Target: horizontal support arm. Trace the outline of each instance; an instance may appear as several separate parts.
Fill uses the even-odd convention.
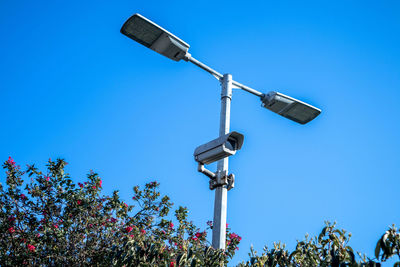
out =
[[[204,64],[192,57],[191,56],[188,52],[185,57],[184,60],[190,62],[208,72],[214,76],[219,80],[223,78],[223,75],[211,68]]]
[[[184,58],[185,61],[190,62],[206,71],[211,74],[219,80],[221,80],[223,77],[224,76],[220,73],[211,68],[192,57],[188,52]],[[262,97],[264,94],[256,90],[242,84],[233,80],[232,82],[233,86],[253,94],[257,96]]]
[[[239,88],[243,90],[253,94],[257,96],[262,97],[264,94],[256,90],[242,84],[238,82],[234,81],[232,81],[232,83],[234,86]]]

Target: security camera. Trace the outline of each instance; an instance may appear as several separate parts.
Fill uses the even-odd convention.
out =
[[[211,141],[196,148],[194,152],[194,156],[195,160],[201,164],[209,164],[224,158],[235,154],[237,150],[241,149],[243,143],[244,137],[243,135],[234,131]]]

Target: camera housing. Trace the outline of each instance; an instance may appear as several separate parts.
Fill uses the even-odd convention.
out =
[[[201,164],[209,164],[224,158],[235,154],[237,150],[241,149],[244,139],[243,135],[235,131],[234,131],[222,136],[217,138],[211,141],[196,148],[194,152],[194,156],[195,160]]]

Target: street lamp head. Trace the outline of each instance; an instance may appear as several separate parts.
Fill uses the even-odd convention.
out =
[[[312,120],[320,114],[321,110],[317,108],[298,100],[280,93],[272,91],[266,94],[261,97],[262,105],[264,107],[282,116],[301,124],[305,124]]]
[[[141,44],[173,60],[178,61],[184,58],[190,46],[186,43],[174,35],[170,33],[158,25],[139,14],[133,14],[124,24],[121,29],[121,33]]]

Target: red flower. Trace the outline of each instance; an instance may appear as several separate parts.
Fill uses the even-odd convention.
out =
[[[50,177],[48,176],[44,176],[46,177],[46,181],[49,181],[50,179]]]
[[[27,247],[29,251],[34,252],[35,252],[35,246],[34,246],[30,244],[28,244]]]
[[[196,237],[192,237],[193,242],[194,241],[198,241],[198,238]]]
[[[170,263],[169,267],[174,267],[175,266],[175,262],[170,262]]]
[[[126,203],[122,203],[124,204],[126,208],[128,208],[128,204]]]
[[[99,180],[98,184],[100,188],[101,186],[102,188],[102,180]]]
[[[58,229],[59,225],[58,227],[58,224],[54,224],[53,227],[57,229]]]
[[[236,239],[237,241],[241,241],[242,238],[236,234],[235,233],[231,233],[230,235],[229,233],[229,238],[232,239]]]
[[[145,234],[147,232],[143,229],[140,230],[142,234]]]
[[[134,238],[134,235],[128,235],[132,238]]]
[[[92,186],[92,189],[96,189],[96,186]]]
[[[15,217],[14,216],[10,216],[9,218],[8,216],[8,221],[11,222],[15,221]]]
[[[202,234],[198,232],[194,235],[198,238],[201,238],[202,236]]]
[[[128,232],[128,233],[132,231],[133,227],[129,226],[125,228],[126,232]]]
[[[15,166],[15,162],[11,157],[11,155],[7,161],[8,164]]]
[[[14,233],[15,231],[16,230],[12,227],[11,226],[8,230],[9,233]]]
[[[21,193],[20,198],[24,200],[28,198],[23,194],[22,195]]]
[[[171,222],[170,221],[169,228],[173,228],[174,226],[175,225]]]
[[[81,203],[81,200],[77,200],[77,204],[80,205],[81,205],[82,201]]]

